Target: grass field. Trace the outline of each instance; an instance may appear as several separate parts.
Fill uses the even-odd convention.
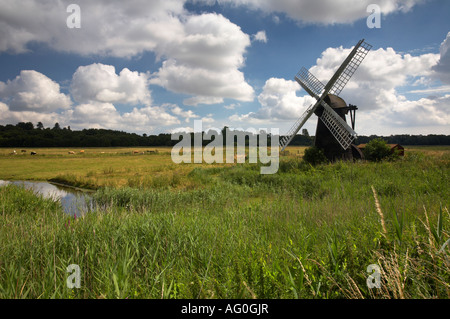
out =
[[[259,164],[175,164],[171,162],[170,149],[139,148],[84,149],[84,155],[77,149],[29,149],[24,154],[10,155],[12,149],[0,149],[0,180],[56,180],[73,185],[97,189],[94,198],[103,208],[74,219],[64,214],[59,204],[12,185],[0,187],[0,298],[450,298],[450,288],[449,223],[449,185],[450,147],[406,147],[406,157],[394,162],[368,163],[337,163],[312,167],[301,161],[304,147],[292,147],[281,159],[279,171],[273,175],[260,175]],[[66,267],[75,263],[81,268],[81,288],[68,289]],[[381,287],[369,289],[367,266],[377,264],[381,271]],[[133,154],[134,149],[145,154]],[[38,155],[29,156],[32,150]]]

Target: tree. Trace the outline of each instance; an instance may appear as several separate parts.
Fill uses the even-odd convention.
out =
[[[312,165],[316,165],[324,163],[326,163],[328,160],[324,154],[323,150],[316,147],[317,146],[313,146],[306,149],[305,150],[303,158],[304,161],[311,164]]]
[[[58,122],[56,123],[55,124],[53,128],[53,130],[61,130],[61,128]]]
[[[394,153],[393,155],[390,148],[387,144],[386,141],[381,138],[377,138],[372,140],[366,145],[366,146],[363,151],[364,155],[367,160],[372,161],[378,162],[383,160],[384,159],[393,159]]]
[[[302,129],[302,135],[306,137],[310,137],[308,130],[305,128],[306,129]]]
[[[44,129],[44,126],[42,122],[38,122],[36,128],[40,130]]]
[[[16,126],[24,130],[32,130],[34,129],[34,125],[30,122],[19,122]]]

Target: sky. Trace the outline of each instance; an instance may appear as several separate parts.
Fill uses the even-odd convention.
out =
[[[194,120],[202,120],[203,131],[209,128],[278,129],[281,134],[285,134],[314,100],[293,79],[303,65],[325,85],[357,42],[362,39],[374,46],[340,95],[347,103],[358,106],[355,131],[360,135],[425,134],[450,134],[450,1],[444,0],[184,0],[98,0],[94,1],[84,0],[0,0],[0,125],[22,122],[43,123],[45,127],[53,127],[56,122],[73,130],[88,128],[103,128],[149,135],[194,130]],[[304,127],[313,135],[318,118],[313,115]],[[380,9],[379,20],[368,7],[374,4]],[[375,21],[380,22],[378,27],[372,27]]]

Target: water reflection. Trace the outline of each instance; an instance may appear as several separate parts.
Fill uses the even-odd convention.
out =
[[[49,198],[55,201],[60,201],[65,213],[72,215],[81,216],[93,208],[93,203],[88,193],[76,190],[68,187],[64,187],[46,182],[24,181],[6,181],[0,180],[0,187],[10,184],[21,186],[31,190],[37,194],[39,194],[46,198]]]

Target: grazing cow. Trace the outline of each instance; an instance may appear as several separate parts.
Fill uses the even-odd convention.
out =
[[[85,151],[83,150],[81,150],[80,153],[84,154]]]
[[[241,161],[245,162],[246,159],[247,161],[248,157],[247,155],[236,155],[238,154],[234,155],[234,159],[236,163],[240,163]]]
[[[37,155],[37,153],[33,151],[32,150],[30,154],[33,155]]]
[[[133,154],[139,154],[140,152],[135,150],[134,152],[133,150]]]
[[[26,153],[26,150],[21,150],[22,153]]]
[[[71,155],[75,154],[75,152],[73,151],[69,151],[68,154]]]

